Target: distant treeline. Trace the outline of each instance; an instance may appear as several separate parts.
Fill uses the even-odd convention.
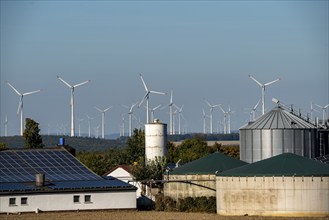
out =
[[[65,138],[65,144],[75,148],[77,152],[85,151],[96,152],[94,151],[100,152],[109,149],[125,147],[127,144],[128,137],[122,137],[115,139],[105,139],[82,137],[59,136],[53,135],[42,135],[42,140],[45,147],[51,147],[55,146],[59,144],[59,140],[61,137]],[[239,140],[239,133],[227,134],[193,134],[175,135],[168,135],[168,141],[182,141],[187,139],[191,139],[196,136],[202,137],[204,139],[208,141],[233,140]],[[10,136],[8,137],[0,137],[0,142],[5,143],[9,149],[16,148],[23,148],[25,143],[23,136]]]

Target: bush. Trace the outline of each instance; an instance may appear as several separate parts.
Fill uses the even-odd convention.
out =
[[[184,199],[180,199],[179,198],[177,207],[178,211],[185,212],[205,212],[210,213],[208,212],[215,213],[216,213],[216,198],[214,197],[210,197],[208,198],[204,196],[202,197],[195,197],[197,198],[188,197]]]
[[[155,209],[157,211],[175,211],[176,209],[176,204],[174,200],[171,197],[165,196],[163,194],[159,194],[156,196]]]

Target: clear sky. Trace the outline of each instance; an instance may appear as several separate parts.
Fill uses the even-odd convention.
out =
[[[274,97],[287,104],[294,104],[306,112],[310,111],[310,101],[323,106],[329,103],[328,50],[328,1],[145,1],[1,1],[1,109],[1,135],[4,135],[4,125],[6,114],[8,118],[8,135],[19,135],[20,120],[16,113],[19,99],[18,95],[6,84],[7,80],[20,91],[25,92],[41,89],[41,92],[24,97],[24,115],[40,123],[41,131],[46,134],[49,126],[51,133],[56,133],[56,127],[67,124],[66,133],[70,131],[70,90],[56,78],[57,74],[71,84],[76,84],[90,79],[92,82],[75,89],[75,101],[76,117],[85,119],[81,124],[82,133],[87,133],[87,120],[85,114],[98,118],[91,122],[93,128],[100,123],[100,114],[93,106],[103,109],[113,106],[106,114],[106,134],[119,133],[120,114],[128,112],[122,105],[128,105],[141,100],[144,95],[144,89],[138,73],[142,73],[149,89],[166,92],[174,91],[174,102],[179,106],[184,105],[182,126],[188,131],[199,132],[203,131],[202,108],[209,114],[209,109],[203,100],[204,98],[213,104],[222,104],[226,110],[229,104],[234,112],[231,117],[231,129],[236,130],[249,120],[249,113],[243,108],[252,108],[261,97],[261,88],[247,76],[250,74],[263,83],[282,77],[281,81],[269,86],[266,91],[266,106],[269,110],[275,106],[270,100]],[[168,104],[170,96],[150,95],[150,107]],[[217,132],[218,122],[223,120],[223,115],[219,108],[215,108],[213,116],[214,130]],[[156,112],[156,117],[169,124],[169,108]],[[135,116],[145,122],[145,108],[135,109]],[[128,129],[128,118],[125,114],[125,128]],[[317,116],[322,117],[322,112],[314,112]],[[258,113],[262,110],[259,104]],[[78,125],[76,120],[76,134]]]

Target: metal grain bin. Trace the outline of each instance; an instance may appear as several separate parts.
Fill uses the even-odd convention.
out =
[[[277,107],[263,115],[253,122],[240,129],[240,160],[250,163],[258,161],[284,153],[290,152],[302,156],[310,158],[317,156],[316,145],[317,130],[316,126],[297,116],[277,105]]]

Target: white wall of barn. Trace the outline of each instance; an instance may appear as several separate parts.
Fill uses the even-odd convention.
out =
[[[136,209],[136,191],[119,191],[115,192],[92,192],[62,193],[40,194],[32,194],[10,195],[0,195],[0,213],[34,212],[38,211],[57,211],[80,210],[114,209]],[[16,198],[16,205],[10,205],[9,202],[10,198]],[[27,204],[25,205],[21,204],[21,198],[26,196],[27,200]],[[80,201],[75,203],[73,199],[75,195],[80,197]],[[90,195],[90,202],[85,202],[85,195]]]

